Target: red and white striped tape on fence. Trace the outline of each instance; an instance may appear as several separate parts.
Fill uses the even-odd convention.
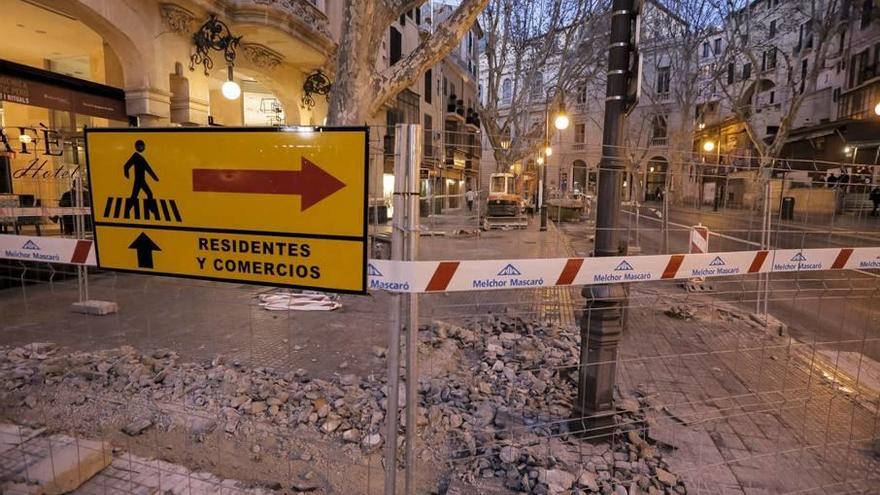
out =
[[[41,206],[37,207],[0,207],[0,217],[14,218],[23,217],[45,217],[62,216],[85,215],[90,215],[92,211],[90,207],[46,207]]]
[[[0,258],[20,260],[24,261],[87,265],[92,266],[96,265],[95,255],[91,240],[83,240],[52,237],[9,235],[2,234],[0,238]]]
[[[778,250],[588,258],[566,258],[498,260],[432,261],[411,261],[370,260],[368,267],[369,288],[373,290],[420,293],[507,289],[634,282],[742,275],[760,273],[775,273],[851,269],[880,269],[880,247],[855,248],[783,249]],[[30,261],[75,264],[95,266],[96,262],[92,241],[64,238],[0,235],[0,258]]]
[[[708,245],[709,241],[709,232],[708,228],[700,224],[692,227],[690,239],[689,253],[708,253],[709,249]]]
[[[880,247],[873,248],[836,248],[753,251],[591,258],[565,258],[545,259],[401,262],[384,260],[371,260],[368,269],[370,289],[400,292],[445,292],[525,288],[651,281],[753,274],[848,269],[880,269]]]

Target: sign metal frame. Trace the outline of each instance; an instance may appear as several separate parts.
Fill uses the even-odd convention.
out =
[[[368,294],[368,280],[367,276],[369,236],[368,232],[369,200],[369,126],[256,126],[250,127],[138,127],[121,128],[117,127],[84,128],[84,136],[87,174],[91,204],[91,215],[94,228],[94,243],[96,265],[99,269],[125,273],[154,275],[188,279],[319,291],[361,295]],[[363,192],[363,209],[361,236],[342,236],[334,234],[323,235],[311,233],[282,232],[247,229],[235,229],[192,227],[177,225],[161,225],[99,221],[95,212],[100,205],[96,202],[95,191],[92,185],[92,172],[89,153],[89,135],[103,133],[129,133],[133,134],[166,133],[222,133],[313,132],[317,133],[334,132],[364,132]],[[149,269],[138,269],[107,267],[101,265],[98,231],[98,226],[179,231],[226,234],[254,235],[285,238],[340,240],[361,243],[362,263],[360,277],[360,289],[328,288],[292,283],[286,283],[196,275],[183,273],[165,272]]]

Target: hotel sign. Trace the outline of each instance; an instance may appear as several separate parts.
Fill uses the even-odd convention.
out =
[[[88,81],[84,81],[0,60],[0,100],[10,102],[120,121],[127,121],[124,97],[119,89],[104,86]],[[111,96],[116,90],[121,94],[118,98]],[[104,91],[89,91],[93,87],[99,88]],[[77,81],[81,82],[82,89],[77,89]],[[38,77],[42,72],[47,74],[45,78]],[[107,95],[95,94],[100,92],[112,93]],[[63,84],[55,80],[65,80]]]

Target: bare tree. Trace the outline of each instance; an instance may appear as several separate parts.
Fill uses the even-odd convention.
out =
[[[641,88],[639,102],[627,119],[624,144],[628,170],[632,174],[631,189],[636,199],[641,200],[645,191],[643,174],[648,160],[665,148],[673,165],[684,163],[693,143],[694,109],[705,82],[697,69],[697,57],[700,46],[716,28],[713,24],[714,10],[704,0],[668,0],[662,3],[651,1],[642,6],[639,50],[642,61]],[[681,179],[681,172],[667,170],[666,177],[670,182]],[[602,115],[590,115],[597,128],[601,125]],[[673,187],[677,192],[681,187]]]
[[[451,15],[445,20],[411,52],[397,63],[381,71],[377,69],[377,59],[382,41],[393,21],[404,13],[422,5],[425,0],[344,0],[342,32],[335,63],[335,81],[330,94],[328,121],[332,124],[362,124],[372,115],[379,111],[384,104],[414,82],[429,68],[437,63],[452,50],[477,19],[489,0],[463,0]]]
[[[727,24],[722,32],[725,46],[718,58],[704,69],[712,81],[714,90],[721,94],[738,122],[742,122],[751,145],[763,167],[779,156],[802,106],[815,90],[820,73],[830,68],[827,63],[837,36],[845,26],[845,16],[841,16],[841,9],[849,10],[837,0],[790,0],[782,4],[783,14],[779,15],[778,10],[764,9],[744,0],[725,0],[715,6]],[[760,105],[768,105],[768,101],[762,101],[760,93],[771,91],[775,98],[769,104],[778,109],[762,115],[756,108]],[[761,133],[761,124],[778,123],[774,132]],[[744,74],[738,69],[748,63],[752,74]],[[797,38],[796,45],[790,47],[793,37]],[[763,3],[778,4],[776,0],[769,0]]]
[[[676,203],[681,200],[684,166],[690,159],[694,133],[696,103],[706,84],[700,73],[697,62],[700,48],[717,29],[717,18],[713,6],[705,0],[666,0],[657,12],[668,22],[652,22],[648,18],[643,24],[643,38],[652,46],[653,67],[668,67],[669,77],[666,97],[659,98],[658,85],[661,81],[645,81],[653,87],[642,92],[649,93],[653,99],[671,110],[668,114],[676,117],[667,121],[667,140],[671,164],[665,175],[666,184],[664,196]]]
[[[534,115],[559,102],[566,92],[598,73],[605,43],[598,42],[606,28],[602,22],[605,17],[604,0],[492,0],[481,17],[481,25],[485,34],[482,69],[485,82],[479,112],[487,140],[492,147],[497,169],[502,170],[531,153],[542,143],[544,128],[543,118],[537,126]]]

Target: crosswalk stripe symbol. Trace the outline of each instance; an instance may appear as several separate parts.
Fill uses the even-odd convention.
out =
[[[182,217],[174,199],[141,198],[119,197],[108,197],[104,209],[104,217],[116,219],[153,220],[171,222],[182,222]]]

